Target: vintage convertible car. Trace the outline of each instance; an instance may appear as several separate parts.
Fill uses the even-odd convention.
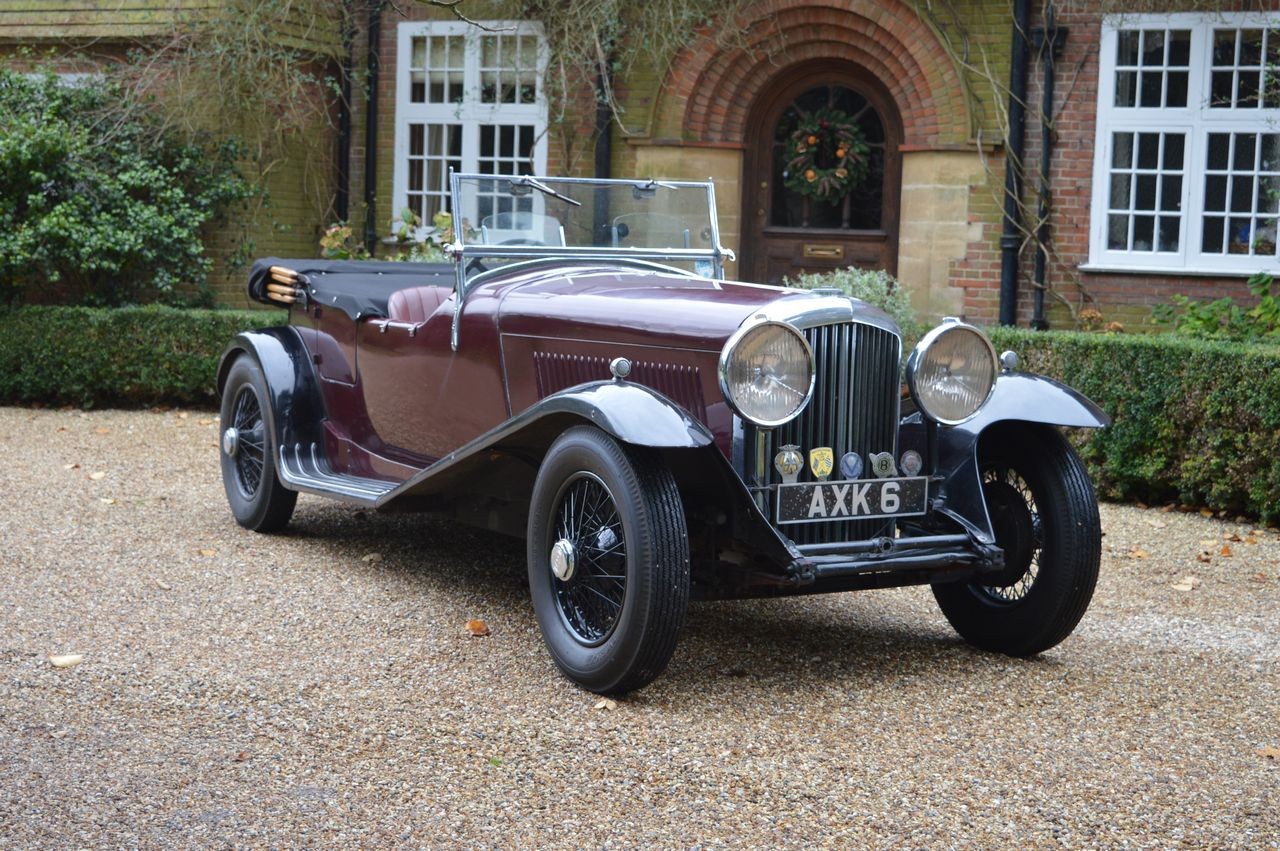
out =
[[[690,598],[735,598],[930,584],[942,610],[961,636],[977,646],[1013,655],[1031,655],[1059,643],[1076,627],[1092,595],[1100,561],[1100,528],[1095,496],[1083,466],[1056,426],[1101,427],[1109,420],[1089,399],[1049,379],[1016,371],[1016,355],[997,353],[980,329],[949,319],[923,337],[902,367],[900,330],[884,312],[834,291],[807,291],[725,281],[712,184],[674,181],[614,181],[454,174],[452,264],[259,260],[249,279],[251,297],[288,309],[288,323],[236,336],[220,364],[222,474],[232,513],[249,530],[276,531],[289,521],[300,490],[379,509],[436,512],[527,540],[529,586],[536,615],[552,658],[568,677],[593,692],[620,693],[649,684],[670,661]]]

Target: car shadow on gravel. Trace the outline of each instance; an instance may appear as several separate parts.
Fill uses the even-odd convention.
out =
[[[973,650],[956,636],[938,613],[927,589],[919,588],[758,600],[692,602],[673,662],[657,683],[634,697],[660,694],[664,705],[707,689],[758,689],[763,692],[810,686],[858,691],[900,682],[924,671],[943,676],[950,670],[1005,672],[1010,665],[1050,670],[1061,665],[1049,657],[1018,661]],[[299,513],[283,537],[321,550],[331,570],[376,580],[391,575],[427,593],[456,597],[462,609],[479,596],[491,621],[524,626],[523,634],[536,641],[537,629],[528,595],[524,541],[423,515],[385,515],[328,505]]]

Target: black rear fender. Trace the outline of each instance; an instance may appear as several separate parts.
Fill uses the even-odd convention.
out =
[[[290,326],[276,326],[238,334],[222,355],[217,372],[217,391],[221,397],[229,371],[239,357],[252,357],[262,370],[268,389],[277,447],[319,442],[324,412],[317,378],[308,353],[297,331]]]

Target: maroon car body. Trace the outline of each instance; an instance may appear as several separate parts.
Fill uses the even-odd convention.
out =
[[[530,539],[530,583],[545,638],[558,665],[574,680],[596,691],[624,691],[648,683],[669,658],[688,597],[745,597],[933,583],[946,613],[971,642],[1016,654],[1038,652],[1064,638],[1082,614],[1096,575],[1096,508],[1089,485],[1054,425],[1101,427],[1107,419],[1089,400],[1050,379],[1015,372],[1010,359],[978,390],[977,409],[951,419],[928,406],[948,405],[969,391],[949,370],[966,370],[991,347],[975,328],[949,323],[925,341],[953,360],[929,362],[928,344],[907,378],[937,384],[901,393],[901,333],[883,312],[835,291],[802,291],[725,281],[710,187],[677,183],[510,180],[495,190],[492,175],[471,178],[498,201],[515,199],[514,212],[474,207],[455,179],[454,209],[509,226],[476,231],[463,219],[449,264],[351,263],[268,259],[255,264],[248,287],[253,298],[288,309],[287,323],[243,334],[233,341],[218,372],[223,393],[223,477],[236,519],[250,528],[268,531],[287,523],[297,491],[322,494],[383,510],[425,510]],[[618,243],[658,219],[646,211],[618,213],[618,205],[701,186],[710,200],[702,218],[677,229],[673,244],[630,247]],[[771,403],[804,381],[782,352],[808,353],[809,391],[781,423],[745,413],[749,392]],[[759,332],[747,385],[732,384],[739,351]],[[1046,575],[1067,572],[1078,589],[1047,601]],[[816,449],[809,475],[786,474],[788,453]],[[604,217],[599,192],[626,189]],[[1048,632],[1015,623],[1030,616],[1054,621]],[[1064,522],[1094,529],[1083,538],[1064,532]],[[595,210],[567,196],[595,191]]]

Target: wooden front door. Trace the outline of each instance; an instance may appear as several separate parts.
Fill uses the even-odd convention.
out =
[[[858,66],[824,64],[780,73],[779,81],[764,92],[751,112],[745,158],[742,263],[743,280],[774,284],[803,272],[818,272],[851,266],[882,269],[896,274],[901,165],[899,151],[902,135],[900,119],[891,97],[877,80]],[[819,199],[787,186],[797,182],[790,169],[795,161],[795,133],[805,119],[823,110],[853,119],[868,145],[869,170],[861,181],[837,197],[829,192]],[[819,168],[831,165],[817,160]]]

